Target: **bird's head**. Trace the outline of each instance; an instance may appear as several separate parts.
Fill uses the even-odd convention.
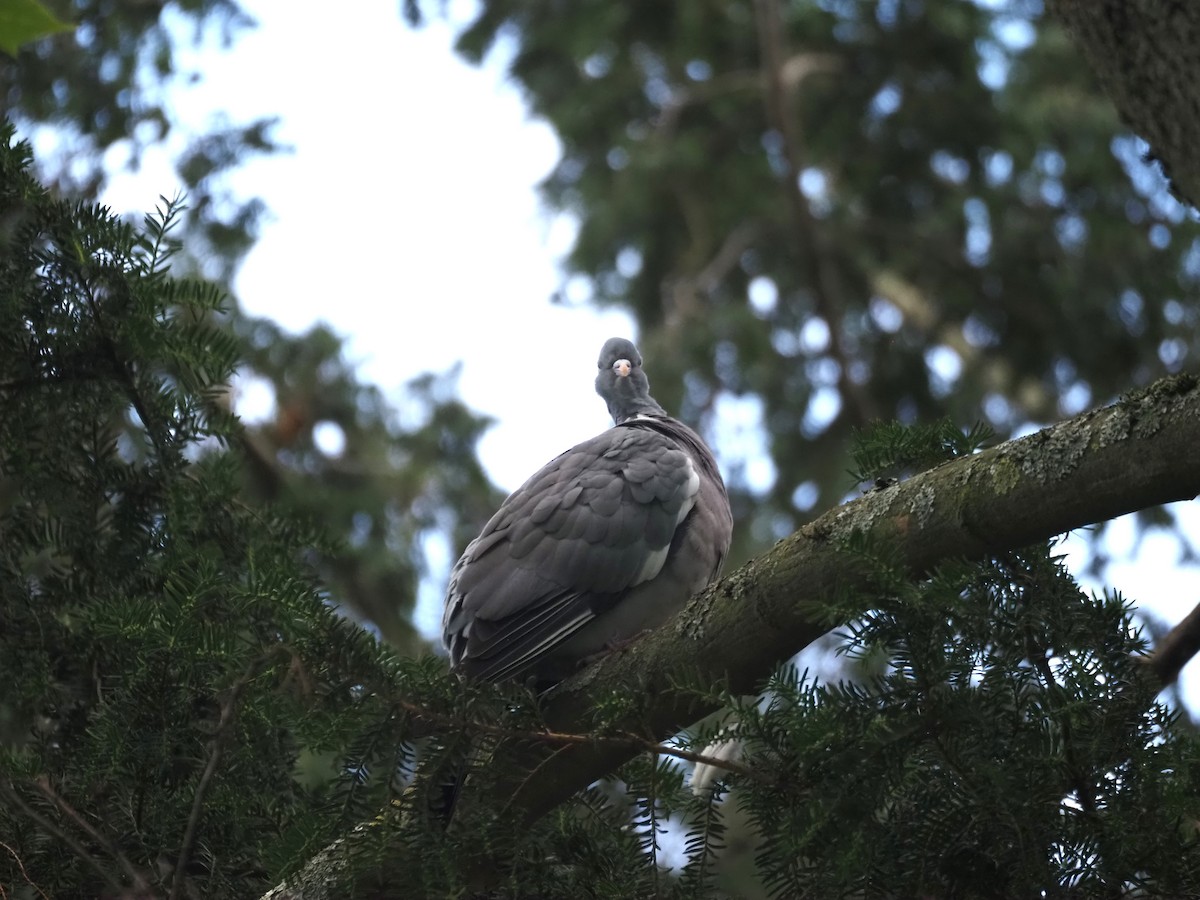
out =
[[[596,383],[597,393],[605,400],[614,422],[618,424],[637,415],[665,415],[665,410],[650,396],[648,379],[642,367],[642,358],[633,342],[623,338],[610,338],[604,345],[599,356]]]

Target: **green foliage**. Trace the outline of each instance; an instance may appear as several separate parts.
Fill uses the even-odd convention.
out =
[[[171,279],[167,271],[179,203],[167,202],[139,231],[100,207],[54,200],[28,176],[29,153],[6,126],[0,139],[0,551],[0,678],[7,687],[0,705],[0,831],[8,848],[0,858],[0,884],[32,886],[57,897],[92,897],[134,889],[211,897],[246,897],[384,802],[389,780],[365,798],[355,792],[354,768],[402,758],[391,698],[401,683],[417,699],[430,681],[447,690],[443,664],[401,664],[333,609],[304,559],[327,541],[290,518],[244,503],[239,460],[224,448],[241,440],[241,427],[221,404],[241,346],[229,329],[214,326],[223,298],[211,285]]]
[[[858,483],[881,480],[926,469],[943,462],[974,453],[994,439],[994,431],[988,426],[979,422],[965,434],[947,418],[933,424],[905,426],[897,422],[880,424],[854,433],[854,442],[851,455],[856,467],[850,476]]]
[[[1200,889],[1200,850],[1194,825],[1196,735],[1160,702],[1138,659],[1147,648],[1122,597],[1083,595],[1049,547],[1035,547],[977,564],[948,565],[915,585],[887,557],[862,546],[851,549],[873,587],[841,608],[840,652],[868,662],[857,679],[827,685],[785,666],[766,686],[760,703],[713,696],[737,716],[736,732],[748,743],[740,768],[710,797],[695,797],[686,786],[686,765],[669,750],[657,757],[644,754],[528,829],[514,835],[501,809],[466,805],[449,836],[402,815],[381,830],[380,859],[405,846],[403,869],[419,896],[471,895],[479,870],[492,874],[487,896],[689,897],[1106,896],[1190,896]],[[463,732],[501,728],[515,741],[540,729],[536,708],[518,694],[488,690],[457,705]],[[730,819],[756,846],[753,873],[732,873],[728,853]],[[473,794],[485,795],[504,759],[493,739],[472,771]],[[711,724],[690,732],[683,747],[698,752],[728,727]]]
[[[30,894],[89,897],[133,891],[221,898],[249,896],[298,871],[339,837],[346,856],[333,875],[347,897],[396,889],[371,873],[400,871],[409,896],[471,896],[485,874],[490,896],[705,897],[769,892],[778,896],[948,896],[1109,895],[1134,885],[1145,895],[1182,896],[1200,889],[1193,819],[1195,737],[1153,697],[1134,658],[1146,649],[1120,597],[1086,598],[1046,547],[944,568],[915,586],[883,549],[858,540],[845,549],[874,580],[870,594],[829,600],[830,620],[845,624],[843,652],[866,662],[857,681],[820,685],[785,668],[766,688],[764,704],[714,697],[736,714],[748,751],[730,794],[694,797],[674,749],[644,755],[525,829],[480,802],[505,770],[508,751],[544,731],[537,702],[515,686],[457,685],[438,659],[400,660],[339,613],[313,574],[348,552],[308,525],[333,497],[303,506],[299,481],[264,499],[247,491],[247,469],[266,464],[226,406],[227,385],[245,345],[222,316],[219,291],[168,275],[179,203],[168,202],[138,230],[93,206],[55,201],[28,176],[29,152],[5,130],[0,154],[0,677],[10,688],[0,702],[0,882]],[[334,338],[280,347],[317,354],[297,367],[326,381],[293,380],[282,409],[315,404],[309,420],[356,420],[331,397],[366,396],[367,432],[395,437],[401,472],[441,454],[471,454],[474,420],[450,400],[446,381],[425,381],[435,421],[409,432],[390,425],[383,404],[339,369]],[[864,478],[974,451],[987,436],[980,428],[964,435],[945,424],[910,431],[889,425],[863,437],[857,457]],[[750,886],[726,870],[731,820],[758,845]],[[624,692],[596,706],[597,739],[622,739],[609,724],[644,699]],[[447,777],[464,773],[469,788],[449,829],[434,814]],[[309,427],[291,438],[296,470],[318,466]],[[446,471],[441,501],[473,495],[477,486]],[[699,751],[720,730],[709,724],[680,740]],[[257,365],[290,368],[263,343]]]
[[[425,549],[430,537],[460,548],[495,504],[496,494],[475,457],[475,441],[488,423],[456,400],[453,373],[416,380],[404,394],[404,422],[376,387],[364,384],[344,356],[342,339],[320,325],[305,334],[289,334],[270,321],[245,318],[231,301],[221,314],[208,317],[208,326],[238,338],[239,373],[224,404],[235,409],[241,390],[250,384],[272,398],[270,412],[235,437],[248,462],[241,472],[248,501],[273,504],[287,515],[318,523],[331,538],[314,561],[331,592],[402,652],[418,652],[425,646],[410,622],[419,579],[427,573]],[[180,46],[190,40],[209,49],[218,42],[227,45],[253,24],[234,0],[190,0],[166,5],[127,0],[49,4],[80,25],[76,32],[26,46],[14,61],[0,60],[0,114],[10,116],[26,136],[43,138],[56,151],[36,161],[41,180],[72,196],[95,197],[111,173],[105,167],[126,154],[131,168],[155,145],[179,146],[179,128],[166,86],[204,72],[189,70]],[[172,261],[175,273],[191,273],[229,289],[241,260],[255,241],[266,208],[261,199],[234,196],[225,177],[250,157],[284,152],[274,135],[274,119],[232,124],[219,119],[203,133],[190,134],[174,162],[189,199],[190,214],[178,222],[183,251]],[[318,427],[339,435],[345,446],[340,454],[324,453],[313,438]]]
[[[215,38],[227,44],[253,23],[234,0],[190,0],[169,4],[122,0],[47,0],[45,8],[74,24],[71,34],[60,33],[24,46],[10,59],[0,56],[0,116],[14,120],[26,133],[43,132],[58,148],[51,157],[38,160],[42,180],[69,195],[96,198],[110,174],[105,166],[124,155],[135,169],[148,149],[178,139],[179,122],[163,86],[178,78],[198,77],[181,58],[179,43],[183,34],[199,45],[204,38]],[[190,197],[192,212],[186,223],[188,264],[228,289],[236,266],[255,240],[265,207],[260,199],[235,197],[221,182],[221,176],[251,156],[283,151],[272,135],[274,119],[262,119],[246,123],[217,123],[209,132],[190,136],[175,165]]]
[[[505,746],[496,731],[526,737],[541,727],[536,705],[515,691],[456,687],[437,660],[400,661],[332,608],[344,602],[407,651],[420,645],[407,622],[427,536],[439,531],[460,546],[495,500],[473,454],[484,422],[454,399],[453,375],[414,382],[404,424],[343,359],[340,339],[321,328],[301,337],[227,313],[213,288],[167,276],[177,202],[136,230],[94,207],[54,201],[27,175],[28,153],[5,133],[0,150],[0,673],[0,885],[65,897],[142,892],[247,897],[301,866],[336,837],[353,834],[349,882],[380,860],[403,860],[408,895],[470,895],[480,860],[506,858],[494,896],[746,896],[764,885],[779,896],[1195,895],[1200,885],[1194,836],[1195,737],[1144,688],[1132,657],[1143,648],[1120,597],[1083,597],[1046,547],[943,570],[911,586],[884,549],[859,542],[845,548],[877,583],[871,596],[824,598],[858,678],[829,686],[783,670],[759,705],[720,697],[749,741],[748,769],[712,802],[691,796],[675,758],[644,756],[518,834],[497,810],[470,807],[448,832],[429,820],[443,778],[466,758],[479,789],[495,779]],[[776,475],[766,489],[732,477],[743,557],[843,494],[848,437],[876,418],[940,423],[917,431],[889,425],[864,436],[852,460],[859,481],[899,474],[975,450],[988,436],[948,425],[984,416],[998,433],[1077,409],[1186,364],[1195,352],[1197,228],[1163,193],[1060,33],[1032,6],[900,2],[797,4],[485,3],[459,48],[475,59],[503,32],[516,48],[512,72],[563,142],[564,158],[544,185],[547,201],[582,222],[569,265],[590,280],[596,301],[634,310],[666,404],[718,432],[727,400],[756,399]],[[131,1],[70,4],[80,29],[0,62],[3,112],[65,128],[82,170],[54,177],[88,196],[101,184],[100,150],[132,138],[134,156],[173,127],[169,109],[137,89],[139,65],[166,79],[178,66],[159,6]],[[200,136],[180,162],[205,239],[174,263],[227,282],[256,230],[260,204],[225,204],[216,179],[249,153],[278,151],[267,121]],[[229,415],[229,378],[240,360],[240,378],[268,381],[274,401],[269,421],[244,429]],[[172,7],[233,34],[246,23],[235,3],[199,0]],[[731,877],[729,845],[750,835],[758,846],[753,886]],[[616,695],[596,710],[597,731],[639,699]],[[346,450],[329,455],[315,438],[320,425],[340,428]],[[699,751],[718,731],[699,727],[685,745]]]
[[[14,57],[22,45],[54,33],[71,30],[73,26],[59,20],[44,6],[36,0],[0,0],[0,50]]]
[[[303,334],[289,334],[273,322],[245,317],[232,301],[197,325],[236,336],[239,372],[222,404],[233,409],[245,385],[265,388],[273,400],[268,414],[234,437],[248,461],[242,472],[245,499],[257,504],[272,503],[287,516],[318,523],[330,538],[314,559],[324,584],[359,618],[371,622],[394,647],[411,654],[426,647],[410,621],[420,578],[426,574],[425,546],[432,536],[458,548],[488,515],[498,497],[475,457],[475,442],[489,422],[457,401],[453,373],[416,380],[406,391],[404,423],[376,386],[364,384],[344,356],[343,340],[320,325]],[[95,197],[110,174],[104,165],[122,154],[105,153],[118,143],[135,167],[148,147],[178,138],[175,114],[162,87],[186,75],[180,49],[188,38],[211,47],[215,33],[226,45],[253,23],[233,0],[191,0],[166,6],[134,0],[75,2],[55,7],[80,25],[77,32],[27,46],[14,61],[0,60],[0,113],[11,117],[27,137],[55,133],[57,152],[35,161],[41,180],[72,196]],[[225,177],[249,158],[285,151],[274,137],[274,119],[218,124],[191,136],[174,162],[188,195],[189,215],[177,221],[181,252],[171,261],[174,273],[191,273],[229,289],[239,264],[256,239],[266,205],[259,199],[233,196]],[[345,444],[341,454],[323,453],[313,438],[317,428],[333,429]]]
[[[1135,657],[1146,649],[1120,596],[1084,596],[1048,548],[1033,548],[984,565],[949,567],[919,586],[883,574],[871,610],[847,627],[841,647],[850,655],[883,654],[887,667],[867,682],[820,685],[785,669],[768,687],[768,707],[743,711],[742,731],[749,739],[748,767],[776,773],[775,785],[741,782],[736,793],[763,839],[757,863],[776,896],[1116,896],[1135,886],[1142,896],[1186,897],[1200,888],[1200,860],[1190,814],[1196,737],[1158,702]]]
[[[65,897],[91,897],[131,890],[211,897],[247,897],[294,871],[328,843],[401,798],[417,757],[411,708],[440,710],[448,717],[472,694],[455,690],[439,660],[400,662],[335,610],[311,567],[334,568],[364,547],[346,548],[301,524],[332,508],[319,497],[302,509],[303,484],[290,471],[320,472],[310,438],[315,421],[361,422],[416,500],[439,488],[438,504],[460,502],[479,485],[448,464],[436,482],[418,477],[419,465],[473,456],[474,420],[435,379],[424,384],[432,421],[405,432],[389,421],[380,398],[349,379],[335,339],[263,345],[258,370],[293,372],[287,410],[306,397],[316,417],[286,440],[293,458],[269,477],[249,470],[272,463],[282,447],[243,456],[251,437],[227,411],[228,383],[245,346],[223,317],[220,294],[209,285],[173,280],[166,271],[179,204],[168,203],[138,231],[98,207],[55,201],[29,177],[29,151],[6,129],[0,144],[1,297],[0,444],[0,675],[11,688],[0,704],[0,828],[8,849],[0,861],[0,882]],[[424,827],[413,846],[433,846],[429,879],[453,870],[445,841]],[[435,524],[433,503],[400,540],[415,544],[420,527]],[[269,358],[270,350],[319,354],[297,365]],[[275,485],[274,507],[247,486]],[[453,751],[454,740],[433,739],[424,752]],[[345,409],[346,397],[371,400]],[[293,375],[316,371],[312,384]]]

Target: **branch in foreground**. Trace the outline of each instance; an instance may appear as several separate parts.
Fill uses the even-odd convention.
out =
[[[715,711],[712,705],[691,693],[671,689],[678,672],[698,672],[736,695],[754,693],[777,665],[825,634],[821,600],[855,590],[866,582],[855,557],[843,548],[854,534],[897,549],[915,578],[929,572],[945,560],[978,558],[1040,542],[1067,531],[1200,493],[1200,386],[1193,376],[1167,378],[1113,405],[929,471],[830,511],[693,599],[679,617],[623,651],[602,658],[563,684],[548,700],[544,718],[556,732],[587,732],[596,699],[618,692],[641,697],[645,703],[614,727],[659,740]],[[634,748],[591,743],[548,751],[526,747],[505,761],[512,778],[495,786],[491,801],[507,804],[504,817],[517,831],[637,754]],[[345,841],[326,850],[290,886],[277,888],[271,897],[311,900],[333,896],[328,879],[344,849]],[[402,883],[405,860],[399,851],[386,869],[369,874],[383,883]]]
[[[50,900],[49,896],[43,891],[39,885],[32,880],[27,871],[21,858],[13,848],[8,844],[0,839],[0,847],[7,851],[15,862],[22,877],[29,886],[38,893],[42,900]]]
[[[490,736],[500,739],[555,746],[607,745],[639,753],[644,752],[708,766],[773,785],[777,783],[776,779],[765,773],[751,769],[731,759],[693,751],[655,741],[631,732],[601,735],[561,732],[549,730],[519,730],[476,721],[465,722],[401,700],[397,705],[415,718],[442,727],[458,728],[473,734]]]
[[[119,895],[126,888],[111,873],[97,862],[86,848],[70,834],[59,828],[55,824],[28,805],[12,783],[0,783],[0,792],[12,806],[21,810],[24,815],[38,825],[43,831],[54,836],[71,850],[77,858],[92,868],[109,887]],[[134,872],[134,885],[139,888],[144,888],[146,882]]]

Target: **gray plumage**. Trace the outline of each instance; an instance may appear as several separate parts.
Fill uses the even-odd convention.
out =
[[[444,610],[443,637],[454,669],[466,676],[488,680],[532,677],[541,687],[562,679],[586,658],[660,624],[717,576],[730,544],[732,520],[725,489],[712,454],[694,431],[671,417],[651,397],[640,354],[630,341],[613,337],[602,347],[595,386],[614,419],[614,427],[554,458],[508,498],[466,550],[452,571]]]

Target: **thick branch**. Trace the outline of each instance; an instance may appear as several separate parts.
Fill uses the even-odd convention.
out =
[[[616,728],[662,739],[714,711],[710,703],[671,688],[676,673],[694,671],[736,693],[755,693],[774,668],[828,631],[820,614],[823,600],[865,584],[855,556],[845,551],[845,541],[857,533],[898,548],[915,578],[952,558],[976,558],[1038,542],[1076,528],[1200,493],[1200,386],[1193,376],[1166,379],[1118,403],[940,467],[833,509],[692,600],[678,618],[626,649],[603,658],[561,686],[547,703],[546,720],[559,732],[588,732],[594,697],[636,691],[646,704]],[[599,743],[555,749],[525,748],[523,757],[507,761],[513,780],[498,787],[494,800],[508,803],[504,818],[517,831],[636,754],[631,746]],[[297,885],[272,896],[314,899],[326,895],[304,875]],[[397,853],[398,873],[406,863]],[[387,884],[392,873],[378,873]]]
[[[1048,10],[1063,22],[1126,123],[1149,143],[1178,199],[1193,206],[1200,204],[1200,94],[1196,87],[1200,82],[1200,4],[1175,0],[1049,0]]]

